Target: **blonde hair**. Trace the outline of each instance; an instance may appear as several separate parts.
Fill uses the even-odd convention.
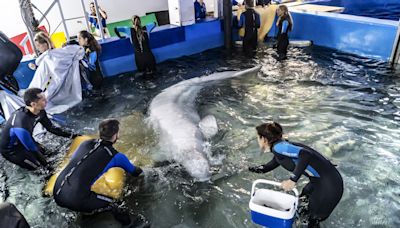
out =
[[[285,5],[279,5],[279,11],[280,9],[283,13],[284,12],[285,15],[288,15],[289,14],[288,7]]]
[[[287,6],[285,5],[279,5],[278,10],[282,11],[283,13],[283,15],[278,17],[278,19],[276,23],[277,27],[283,18],[287,18],[289,23],[292,27],[291,26],[291,30],[293,30],[293,20],[291,15],[289,11]]]
[[[47,45],[49,49],[53,49],[54,47],[54,46],[47,33],[46,33],[42,31],[39,32],[35,35],[34,40],[35,41],[41,44],[47,44]]]

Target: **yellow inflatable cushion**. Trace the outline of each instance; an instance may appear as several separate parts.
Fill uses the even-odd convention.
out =
[[[117,199],[122,196],[123,189],[125,181],[125,171],[121,168],[116,167],[110,169],[97,180],[92,186],[91,190],[99,194]],[[43,189],[44,195],[48,196],[52,196],[55,183],[58,176],[63,169],[68,163],[72,155],[76,150],[82,142],[91,139],[96,138],[92,136],[78,136],[73,140],[64,160],[60,165],[55,174],[52,175]]]
[[[61,48],[63,44],[67,42],[66,36],[65,36],[64,32],[55,32],[57,33],[53,33],[50,38],[52,42],[53,43],[55,48]]]
[[[259,41],[263,41],[266,35],[267,35],[271,28],[275,19],[276,13],[276,11],[278,7],[278,5],[270,5],[266,7],[256,7],[255,10],[260,16],[260,23],[261,21],[260,27],[258,30],[258,39]],[[237,12],[237,19],[240,20],[240,15],[245,11],[245,7],[240,7]],[[239,29],[239,34],[242,38],[244,35],[244,28],[240,28],[242,29]]]

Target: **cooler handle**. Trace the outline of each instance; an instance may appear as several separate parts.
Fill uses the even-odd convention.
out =
[[[254,181],[252,185],[251,194],[251,198],[253,198],[255,191],[255,189],[256,185],[260,183],[270,185],[276,186],[280,187],[281,185],[281,183],[279,182],[273,181],[262,179],[257,179],[259,180]],[[292,191],[297,198],[298,198],[299,194],[297,189],[295,188],[294,188],[290,191]]]

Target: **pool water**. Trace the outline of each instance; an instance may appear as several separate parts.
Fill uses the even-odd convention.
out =
[[[280,63],[276,60],[274,50],[267,45],[261,47],[254,59],[245,58],[237,49],[232,55],[219,48],[199,54],[165,62],[158,66],[158,73],[153,77],[138,77],[132,74],[106,79],[104,91],[105,98],[89,98],[65,114],[68,126],[84,134],[95,134],[97,125],[102,118],[115,117],[121,119],[121,139],[117,146],[122,151],[136,164],[144,167],[145,177],[129,180],[123,206],[144,217],[155,227],[258,227],[251,222],[248,205],[252,181],[261,178],[283,181],[290,174],[281,168],[267,174],[257,174],[246,171],[249,166],[266,163],[272,158],[271,154],[261,154],[255,137],[255,126],[265,121],[277,121],[283,125],[287,138],[310,145],[336,164],[344,180],[345,190],[342,200],[329,218],[320,227],[400,227],[400,190],[398,186],[400,179],[399,167],[400,161],[400,71],[391,68],[383,62],[342,53],[320,47],[294,48],[289,49],[289,59]],[[163,90],[183,80],[222,71],[246,69],[258,65],[263,66],[257,76],[247,76],[222,81],[204,88],[195,100],[195,105],[200,116],[213,115],[217,118],[219,133],[207,142],[213,175],[210,181],[195,182],[180,165],[172,161],[164,162],[159,152],[161,148],[157,129],[152,129],[148,123],[149,107],[152,99]],[[46,175],[39,173],[29,173],[0,159],[0,199],[16,204],[32,227],[78,227],[77,214],[57,206],[52,199],[41,197],[41,189]],[[51,151],[49,155],[54,162],[61,160],[63,156],[59,151],[67,151],[68,140],[46,135],[45,143]],[[307,180],[303,178],[299,181],[299,187],[303,187]]]

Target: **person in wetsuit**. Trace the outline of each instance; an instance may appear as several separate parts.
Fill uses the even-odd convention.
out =
[[[254,1],[252,0],[246,0],[245,2],[246,10],[240,15],[240,19],[238,25],[239,28],[242,28],[244,26],[245,31],[243,39],[243,50],[245,54],[249,56],[254,55],[257,48],[258,38],[258,33],[257,29],[260,28],[260,16],[254,9]]]
[[[301,176],[304,175],[309,178],[310,182],[304,187],[301,196],[306,196],[309,200],[309,223],[308,227],[318,227],[320,222],[328,218],[342,197],[343,191],[343,181],[341,175],[332,163],[315,150],[303,144],[292,142],[282,139],[283,130],[280,124],[274,122],[269,124],[264,123],[256,127],[258,138],[258,142],[262,151],[266,152],[270,150],[274,156],[271,161],[264,165],[253,167],[249,167],[250,171],[258,173],[266,173],[271,171],[280,166],[291,172],[290,178],[281,183],[281,187],[287,191],[293,189]]]
[[[0,150],[3,157],[9,161],[22,167],[33,171],[41,166],[47,167],[47,162],[43,154],[45,150],[40,144],[36,142],[32,136],[33,130],[37,123],[41,123],[46,130],[59,136],[73,138],[79,135],[54,126],[47,116],[45,109],[47,102],[46,98],[41,89],[37,88],[30,88],[25,91],[24,96],[24,101],[27,107],[23,107],[15,111],[7,121],[4,127],[1,135]]]
[[[0,227],[9,228],[30,228],[30,227],[24,216],[21,213],[16,207],[15,205],[8,202],[3,202],[5,203],[0,203]]]
[[[150,48],[149,42],[149,38],[147,32],[145,28],[141,26],[141,21],[139,16],[136,15],[132,17],[133,28],[131,28],[131,39],[133,46],[135,54],[135,61],[137,68],[138,72],[143,72],[151,74],[151,73],[155,72],[156,68],[156,63],[155,58]]]
[[[198,20],[206,18],[206,6],[203,0],[197,0],[194,2],[195,16],[195,20]]]
[[[85,56],[83,60],[83,71],[81,74],[85,83],[88,88],[93,87],[94,90],[100,90],[103,80],[103,76],[100,69],[99,56],[101,51],[101,47],[97,41],[92,34],[84,30],[79,32],[78,37],[78,41],[79,45],[85,49]]]
[[[100,25],[99,25],[96,11],[94,2],[90,2],[90,7],[89,22],[91,31],[94,27],[95,31],[95,35],[100,36],[101,32],[100,31]],[[98,9],[98,11],[100,15],[101,24],[103,28],[103,32],[105,36],[105,37],[109,37],[109,33],[108,33],[106,21],[108,17],[108,16],[105,10],[99,6]]]
[[[263,7],[265,6],[269,6],[267,5],[271,4],[271,0],[257,0],[256,3],[257,6],[259,6],[259,5]]]
[[[60,206],[75,211],[89,213],[98,212],[111,209],[116,219],[125,224],[129,224],[129,219],[115,208],[110,206],[114,199],[96,193],[91,191],[91,187],[100,176],[107,172],[110,168],[117,167],[123,168],[126,172],[136,177],[142,173],[142,169],[133,165],[125,155],[117,151],[112,145],[117,141],[119,133],[119,122],[115,119],[105,119],[99,125],[99,131],[100,139],[94,139],[83,142],[74,153],[68,164],[60,174],[57,179],[53,190],[55,202]]]
[[[278,21],[277,19],[276,25],[278,28],[277,42],[277,46],[278,60],[283,60],[287,58],[287,51],[289,43],[288,33],[292,30],[293,25],[293,21],[291,16],[286,5],[280,5],[277,11],[278,17]]]

